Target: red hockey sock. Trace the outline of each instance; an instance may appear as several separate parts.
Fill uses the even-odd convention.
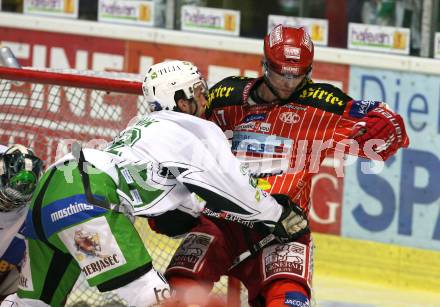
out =
[[[310,306],[305,303],[309,301],[309,296],[305,288],[301,285],[292,280],[286,279],[276,280],[271,283],[267,286],[263,292],[264,298],[265,296],[266,307],[293,306],[302,306],[301,303],[305,306]]]

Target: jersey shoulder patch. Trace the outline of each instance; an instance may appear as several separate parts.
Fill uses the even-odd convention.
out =
[[[244,97],[247,97],[250,89],[257,79],[253,78],[250,78],[238,76],[231,76],[233,77],[228,77],[220,81],[213,86],[209,89],[207,110],[211,111],[216,108],[218,108],[235,105],[242,105],[245,101]]]
[[[296,94],[294,96],[292,101],[296,103],[310,106],[340,115],[344,113],[347,103],[353,99],[338,88],[330,84],[326,83],[309,83]]]

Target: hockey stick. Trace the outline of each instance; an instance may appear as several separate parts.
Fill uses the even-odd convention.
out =
[[[265,237],[258,242],[254,244],[247,250],[242,253],[234,259],[232,264],[228,269],[228,271],[232,269],[246,259],[255,254],[274,241],[276,241],[280,243],[288,243],[284,241],[278,236],[273,233],[271,233]],[[307,227],[301,231],[296,233],[295,237],[292,237],[288,242],[290,242],[295,239],[307,233],[310,233],[310,229]]]
[[[235,267],[250,256],[254,255],[265,247],[270,243],[277,239],[276,235],[272,233],[271,233],[253,245],[247,250],[239,255],[239,256],[235,258],[232,264],[229,268],[229,271]]]

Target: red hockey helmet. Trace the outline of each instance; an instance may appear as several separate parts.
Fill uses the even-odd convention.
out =
[[[264,48],[265,62],[271,70],[283,75],[302,75],[308,73],[310,70],[313,62],[314,52],[314,45],[309,35],[303,27],[297,28],[284,26],[280,24],[273,28],[271,32],[267,34],[264,40]]]

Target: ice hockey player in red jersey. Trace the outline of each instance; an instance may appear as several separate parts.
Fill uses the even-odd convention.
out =
[[[206,118],[214,122],[225,131],[232,131],[232,149],[237,156],[244,159],[263,188],[278,198],[278,202],[296,203],[308,214],[310,203],[311,176],[319,170],[319,166],[324,158],[337,152],[354,154],[376,160],[386,160],[400,148],[409,146],[409,141],[402,118],[387,107],[385,103],[373,101],[355,100],[336,87],[326,83],[314,83],[311,78],[314,50],[313,43],[304,28],[294,28],[278,25],[265,37],[264,44],[263,77],[259,78],[229,77],[222,80],[209,89]],[[311,298],[311,285],[313,266],[313,244],[309,233],[294,241],[268,245],[264,248],[254,250],[253,255],[232,268],[230,266],[238,255],[262,238],[256,232],[236,225],[206,220],[192,230],[194,236],[199,233],[210,234],[211,241],[204,245],[196,240],[185,245],[187,250],[199,249],[201,254],[193,257],[195,264],[183,261],[186,250],[179,250],[173,258],[166,274],[172,285],[191,283],[203,284],[208,288],[223,275],[235,276],[248,288],[249,303],[253,306],[309,306]]]
[[[356,153],[356,142],[359,147],[358,156],[379,160],[386,160],[401,147],[407,147],[409,143],[402,118],[389,109],[385,103],[365,100],[355,100],[336,87],[326,83],[314,83],[311,78],[314,50],[313,43],[304,28],[292,28],[278,25],[265,37],[264,44],[263,77],[259,78],[229,77],[222,80],[210,89],[206,115],[208,119],[215,122],[224,130],[233,130],[232,150],[240,157],[253,158],[254,162],[249,164],[259,166],[260,173],[279,173],[283,172],[283,176],[274,176],[267,178],[271,186],[270,193],[282,193],[290,196],[292,200],[306,209],[309,203],[310,176],[318,170],[317,165],[327,156],[335,151],[347,149],[351,143],[351,153]],[[264,163],[266,156],[270,158],[270,163]],[[349,143],[350,138],[357,141]]]

